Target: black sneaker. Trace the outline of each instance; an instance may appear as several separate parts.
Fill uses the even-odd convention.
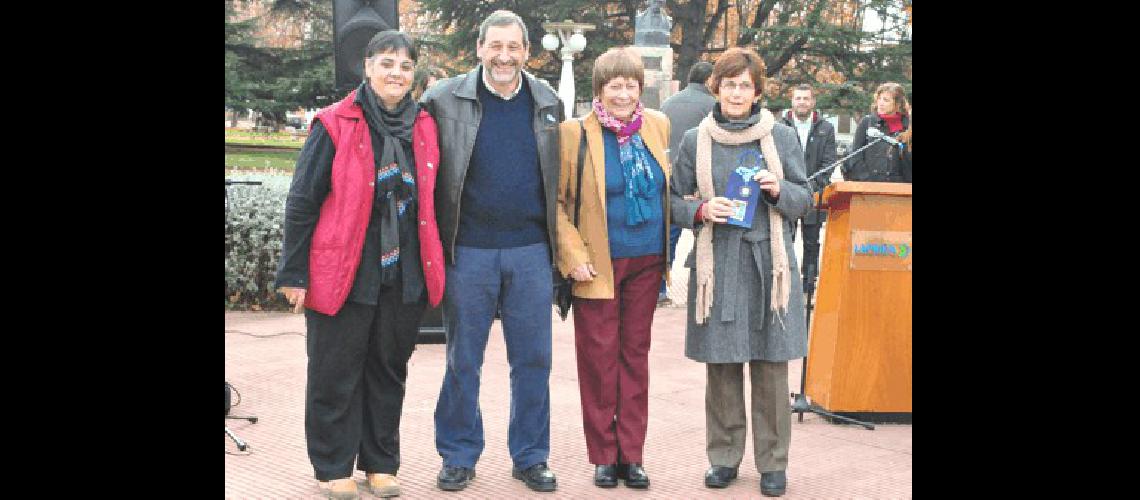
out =
[[[512,476],[523,481],[531,490],[542,492],[551,492],[556,490],[556,479],[545,463],[539,463],[522,470],[516,468],[512,468]]]
[[[475,477],[475,472],[472,468],[450,466],[444,465],[437,477],[437,485],[441,490],[448,491],[459,491],[465,489],[470,481]]]

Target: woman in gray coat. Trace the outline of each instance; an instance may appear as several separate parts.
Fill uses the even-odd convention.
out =
[[[807,354],[802,285],[793,249],[792,224],[811,207],[802,155],[794,129],[777,122],[771,113],[757,104],[764,82],[763,60],[751,49],[732,48],[716,61],[709,85],[719,102],[699,126],[686,132],[677,155],[671,187],[673,221],[696,232],[697,243],[686,265],[690,269],[686,357],[707,364],[706,401],[707,452],[711,467],[705,476],[706,486],[724,488],[736,477],[747,437],[743,377],[744,363],[749,364],[755,461],[761,475],[760,490],[765,496],[780,496],[785,490],[791,426],[787,361]]]

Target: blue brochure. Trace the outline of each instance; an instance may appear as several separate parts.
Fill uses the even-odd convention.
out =
[[[739,156],[737,168],[730,174],[727,183],[725,197],[733,201],[736,206],[736,212],[727,218],[727,223],[746,228],[751,228],[753,218],[760,195],[759,183],[752,178],[763,168],[763,155],[755,151],[747,151]]]

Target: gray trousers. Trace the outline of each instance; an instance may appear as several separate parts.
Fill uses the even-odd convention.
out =
[[[783,471],[787,468],[791,429],[791,413],[787,375],[788,363],[755,360],[748,363],[751,387],[754,459],[759,472]],[[738,467],[743,457],[747,435],[743,378],[743,363],[707,363],[706,404],[707,453],[711,466]]]

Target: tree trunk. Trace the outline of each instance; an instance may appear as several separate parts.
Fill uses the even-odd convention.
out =
[[[680,26],[682,31],[682,40],[680,45],[675,48],[677,55],[677,61],[674,67],[674,78],[683,82],[687,81],[687,75],[691,66],[699,61],[705,49],[704,30],[705,14],[707,10],[707,0],[691,0],[685,5],[675,1],[668,2],[672,12],[675,27]]]

